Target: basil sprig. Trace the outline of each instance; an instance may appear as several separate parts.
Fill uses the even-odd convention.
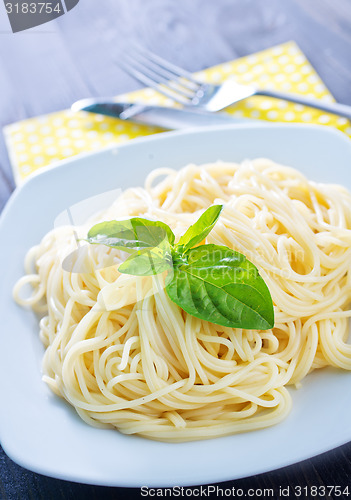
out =
[[[88,233],[87,242],[94,244],[103,244],[132,253],[118,268],[121,273],[140,276],[155,275],[167,271],[166,282],[166,290],[169,298],[189,314],[199,318],[220,325],[235,328],[266,330],[274,326],[274,313],[272,299],[268,288],[255,266],[244,255],[225,246],[210,244],[199,244],[205,239],[216,223],[223,208],[222,204],[209,207],[174,245],[175,237],[169,226],[162,222],[137,217],[122,221],[108,221],[93,226]]]

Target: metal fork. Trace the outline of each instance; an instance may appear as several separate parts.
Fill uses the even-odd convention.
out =
[[[159,92],[184,106],[188,106],[200,108],[210,111],[218,111],[232,104],[251,96],[258,95],[281,99],[342,116],[351,119],[351,106],[335,103],[327,103],[321,100],[306,98],[299,95],[264,89],[258,89],[253,86],[239,84],[233,78],[229,78],[219,85],[202,82],[194,77],[191,73],[169,62],[141,46],[134,44],[128,52],[124,54],[120,61],[123,69],[133,77],[142,83],[155,89]]]

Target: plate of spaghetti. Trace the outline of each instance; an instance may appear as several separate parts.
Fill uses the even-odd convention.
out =
[[[14,193],[1,218],[0,232],[4,252],[2,257],[0,363],[1,384],[0,439],[7,454],[20,465],[40,473],[64,479],[110,486],[156,486],[191,485],[236,479],[288,465],[336,447],[351,439],[350,411],[351,353],[349,326],[351,295],[351,206],[350,141],[339,132],[319,126],[238,124],[230,126],[161,134],[69,160],[30,179]]]

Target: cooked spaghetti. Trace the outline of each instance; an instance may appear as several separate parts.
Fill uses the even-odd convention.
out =
[[[178,171],[163,169],[153,171],[147,178],[145,188],[127,189],[107,211],[98,214],[93,221],[124,219],[138,215],[168,223],[178,238],[211,204],[223,204],[225,209],[205,242],[225,245],[242,253],[257,266],[272,295],[275,312],[275,327],[267,331],[241,330],[216,325],[189,315],[168,299],[160,276],[135,277],[120,274],[117,269],[124,257],[122,253],[102,245],[82,249],[80,259],[84,261],[84,272],[68,272],[61,263],[76,247],[75,231],[84,239],[92,222],[80,228],[58,227],[46,235],[40,244],[29,251],[25,263],[26,275],[15,285],[14,298],[21,304],[43,313],[40,323],[40,337],[46,348],[43,364],[43,378],[54,392],[68,401],[85,421],[97,427],[114,427],[126,434],[137,434],[157,440],[180,441],[210,438],[270,426],[282,420],[290,411],[291,399],[286,385],[297,385],[312,370],[329,365],[351,370],[351,347],[347,342],[351,278],[349,272],[351,257],[351,194],[343,187],[309,182],[300,172],[265,159],[258,159],[240,164],[219,162],[200,166],[190,165]],[[29,283],[33,286],[33,295],[23,299],[23,287]]]

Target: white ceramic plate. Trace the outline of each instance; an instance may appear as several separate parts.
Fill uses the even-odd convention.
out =
[[[7,454],[20,465],[37,472],[62,479],[110,486],[156,486],[191,485],[223,481],[256,474],[291,464],[328,450],[351,440],[351,373],[335,370],[323,370],[308,376],[300,390],[292,390],[293,408],[287,419],[279,425],[263,430],[199,442],[176,444],[153,442],[142,438],[125,436],[113,430],[98,430],[85,424],[68,404],[52,394],[41,380],[41,361],[43,349],[38,337],[38,324],[33,314],[19,307],[13,302],[11,293],[14,283],[23,274],[23,259],[26,251],[50,229],[57,214],[78,201],[108,190],[142,184],[147,173],[158,166],[180,167],[190,162],[201,163],[218,160],[238,161],[246,158],[267,157],[300,169],[310,178],[322,182],[342,183],[351,190],[351,142],[341,133],[322,127],[251,124],[162,134],[139,140],[94,154],[77,157],[30,179],[14,193],[2,216],[0,227],[1,254],[0,267],[0,325],[0,433],[1,443]]]

